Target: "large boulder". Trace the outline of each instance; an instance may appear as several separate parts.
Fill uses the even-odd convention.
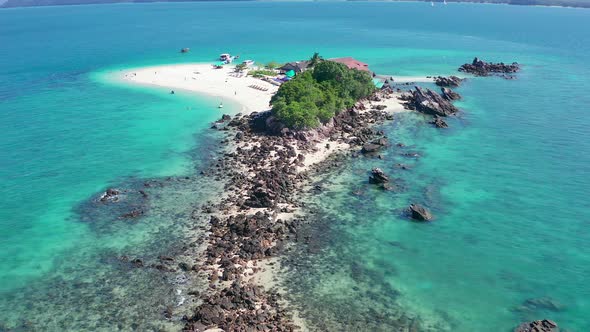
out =
[[[409,208],[411,218],[415,220],[422,221],[430,221],[434,218],[430,211],[426,208],[419,204],[411,204]]]
[[[550,320],[545,319],[543,320],[539,320],[530,322],[526,322],[521,324],[513,330],[515,332],[559,332],[559,328],[557,324]]]
[[[448,100],[439,94],[429,89],[423,89],[416,86],[414,90],[411,91],[411,94],[407,94],[402,97],[406,102],[406,107],[413,109],[425,114],[432,115],[437,115],[443,117],[453,115],[458,112],[458,109]]]

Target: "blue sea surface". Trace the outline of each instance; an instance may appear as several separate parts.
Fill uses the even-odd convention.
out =
[[[383,128],[392,142],[404,143],[403,149],[393,144],[380,159],[357,158],[326,182],[324,194],[310,201],[316,212],[319,250],[297,257],[301,262],[290,275],[291,298],[312,325],[322,330],[388,330],[376,322],[403,312],[409,320],[419,318],[423,330],[476,331],[508,331],[522,321],[549,317],[570,331],[590,331],[590,216],[587,198],[590,194],[590,63],[590,10],[580,9],[467,4],[431,5],[426,3],[227,2],[130,4],[0,9],[0,277],[0,330],[179,330],[180,313],[171,321],[164,320],[163,311],[178,301],[174,288],[155,271],[123,268],[116,257],[158,257],[190,241],[191,211],[216,192],[198,172],[219,145],[207,127],[220,116],[215,100],[185,92],[170,95],[164,90],[115,84],[101,78],[122,68],[169,63],[214,61],[218,53],[229,52],[261,62],[306,59],[316,51],[325,57],[352,56],[369,64],[376,73],[388,75],[448,75],[477,55],[485,60],[523,63],[518,79],[469,78],[460,89],[462,114],[445,131],[431,128],[424,117],[414,113],[403,114]],[[107,187],[136,188],[148,178],[170,183],[151,192],[148,215],[135,221],[114,220],[87,207]],[[367,186],[367,170],[379,166],[401,186],[399,191],[383,192]],[[412,223],[403,217],[403,209],[417,201],[431,208],[437,219],[429,224]],[[559,307],[522,307],[527,299],[548,298]],[[192,48],[189,54],[178,53],[183,46]],[[400,170],[398,163],[409,164],[411,170]]]

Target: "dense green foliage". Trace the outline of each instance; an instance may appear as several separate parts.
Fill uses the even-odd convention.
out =
[[[357,70],[352,70],[342,64],[330,61],[321,61],[312,69],[298,75],[293,79],[283,84],[271,100],[273,113],[281,122],[291,128],[297,129],[314,128],[326,122],[343,109],[353,106],[359,99],[369,96],[375,89],[372,79],[369,73]]]
[[[276,76],[277,74],[278,73],[272,70],[260,69],[256,69],[258,70],[251,70],[247,73],[250,75],[254,77],[272,76]]]

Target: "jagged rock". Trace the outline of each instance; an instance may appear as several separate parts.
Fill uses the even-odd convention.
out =
[[[227,121],[231,120],[231,116],[226,114],[223,114],[221,120],[223,121]]]
[[[369,178],[369,183],[374,184],[381,184],[389,182],[389,179],[382,170],[378,168],[374,168],[373,170],[372,168],[371,174]]]
[[[413,109],[425,114],[432,115],[436,115],[444,117],[453,115],[459,111],[451,102],[432,90],[428,89],[423,89],[416,86],[414,91],[412,89],[411,94],[406,94],[402,96],[402,99],[406,101],[406,107]]]
[[[418,220],[421,221],[429,221],[433,219],[433,217],[429,210],[419,204],[411,204],[409,208],[410,214],[412,219]]]
[[[476,57],[471,64],[465,64],[460,67],[458,71],[470,73],[477,76],[489,76],[492,74],[499,74],[502,76],[505,76],[501,74],[512,74],[517,72],[520,70],[520,66],[516,61],[511,64],[497,63],[488,63],[483,61]]]
[[[454,91],[448,88],[444,87],[442,88],[441,89],[441,94],[443,98],[449,101],[461,100],[461,95]]]
[[[446,77],[438,76],[434,78],[436,86],[437,85],[443,87],[459,87],[462,82],[464,80],[456,76],[452,76]]]
[[[435,127],[440,128],[448,128],[448,124],[440,117],[439,116],[435,116],[431,122],[429,123],[434,124]]]
[[[521,324],[513,330],[515,332],[559,332],[559,328],[557,324],[550,320],[545,319],[543,320],[539,320],[530,322],[526,322]]]

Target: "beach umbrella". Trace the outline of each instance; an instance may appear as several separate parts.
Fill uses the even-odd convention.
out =
[[[293,78],[295,76],[295,72],[294,70],[290,70],[286,72],[285,75],[290,78]]]

